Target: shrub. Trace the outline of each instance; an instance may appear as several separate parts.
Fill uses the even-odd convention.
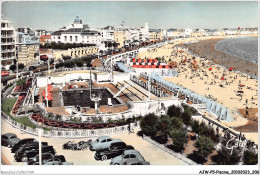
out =
[[[240,160],[239,151],[236,149],[233,150],[232,155],[230,155],[231,151],[226,148],[223,144],[221,149],[217,151],[217,155],[212,156],[212,158],[211,158],[214,163],[218,165],[234,165],[238,164],[239,160]]]
[[[171,122],[173,126],[173,128],[178,129],[183,129],[183,124],[184,124],[182,120],[183,119],[173,117],[171,120]]]
[[[180,119],[181,115],[181,108],[179,107],[174,106],[176,105],[172,105],[168,108],[167,112],[167,116],[168,115],[171,117],[179,117]]]
[[[191,115],[189,113],[185,112],[184,113],[183,112],[181,116],[183,121],[186,125],[190,125],[191,123]]]
[[[173,128],[173,126],[172,126],[170,117],[166,115],[164,115],[159,118],[157,128],[157,132],[154,138],[157,141],[162,144],[166,143],[168,139],[168,136],[170,132]]]
[[[185,104],[182,104],[183,109],[184,107],[184,112],[189,114],[192,115],[196,114],[197,112],[197,110],[196,109]]]
[[[170,132],[170,136],[173,140],[173,144],[170,146],[168,147],[174,150],[175,151],[179,152],[183,150],[184,146],[184,145],[187,141],[187,135],[186,131],[185,131],[181,129],[174,129]]]
[[[157,132],[158,118],[155,114],[150,114],[152,113],[148,114],[142,119],[141,120],[140,126],[144,134],[148,136],[155,136],[156,132]]]
[[[201,135],[196,143],[196,147],[198,152],[198,156],[202,158],[206,158],[213,149],[214,147],[214,143],[209,137],[202,135]]]
[[[243,160],[245,165],[254,165],[258,164],[258,154],[256,154],[248,150],[247,149],[244,153],[244,155]]]

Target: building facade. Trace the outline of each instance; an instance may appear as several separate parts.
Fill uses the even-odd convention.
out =
[[[51,43],[51,35],[41,35],[40,38],[40,44],[44,44],[43,45],[47,43]]]
[[[3,68],[9,69],[10,65],[12,65],[13,64],[15,59],[16,59],[15,44],[15,31],[10,21],[6,19],[3,19],[1,22],[1,64]]]
[[[34,64],[38,61],[39,49],[39,40],[37,36],[31,35],[27,33],[17,32],[16,35],[16,51],[18,62],[23,64],[26,66]]]
[[[149,40],[152,41],[160,40],[164,39],[164,37],[163,30],[159,29],[150,29],[149,32],[150,33],[149,36]]]
[[[76,18],[73,24],[71,24],[66,27],[61,28],[59,31],[56,31],[51,34],[51,41],[58,43],[60,42],[63,43],[78,43],[91,44],[100,45],[101,43],[101,33],[97,31],[91,30],[90,29],[87,25],[82,24],[82,20],[77,17]]]

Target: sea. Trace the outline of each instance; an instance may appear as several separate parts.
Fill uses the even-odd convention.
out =
[[[256,37],[240,37],[238,38],[228,38],[220,41],[215,45],[215,49],[217,50],[225,53],[232,56],[235,56],[244,60],[249,61],[255,64],[258,64],[258,38]]]

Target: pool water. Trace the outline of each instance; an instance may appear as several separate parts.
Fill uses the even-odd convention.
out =
[[[71,91],[64,91],[62,92],[63,96],[64,106],[74,106],[89,107],[94,108],[95,104],[95,102],[90,100],[90,90],[75,90]],[[113,98],[113,95],[106,89],[93,89],[92,92],[94,91],[96,92],[95,94],[102,92],[102,97],[100,101],[99,102],[99,106],[106,105],[108,105],[108,98],[111,98],[112,105],[119,104],[121,103],[115,98]]]

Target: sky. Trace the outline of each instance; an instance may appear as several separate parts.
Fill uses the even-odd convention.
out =
[[[199,28],[215,28],[219,29],[223,28],[252,27],[258,27],[258,6],[257,2],[229,1],[231,2],[223,1],[213,2],[199,1],[188,1],[184,2],[172,1],[138,1],[134,2],[128,1],[114,1],[106,2],[102,1],[98,2],[92,1],[89,2],[85,1],[55,1],[25,2],[10,1],[2,3],[2,16],[12,22],[15,28],[22,27],[28,27],[34,29],[43,29],[51,31],[54,31],[73,22],[76,16],[79,16],[82,20],[84,24],[88,24],[92,28],[100,28],[108,25],[119,26],[123,20],[126,27],[139,27],[144,26],[145,21],[149,23],[149,28],[161,28],[165,29],[172,28],[190,28],[194,29]]]

